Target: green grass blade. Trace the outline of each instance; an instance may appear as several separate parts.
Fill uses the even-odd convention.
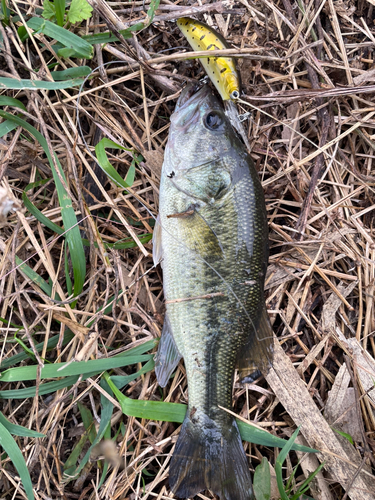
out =
[[[16,329],[20,330],[24,327],[22,325],[18,325],[14,323],[10,322],[4,318],[0,316],[0,322],[2,322],[14,328],[18,328]],[[1,363],[0,366],[1,368]]]
[[[151,350],[158,345],[158,340],[150,340],[143,343],[124,352],[117,355],[116,357],[122,357],[131,355],[132,356],[141,355]]]
[[[275,470],[278,488],[282,500],[290,500],[287,494],[283,483],[282,470],[282,465],[286,459],[287,455],[292,448],[300,429],[299,426],[283,447],[276,461],[275,466]]]
[[[27,26],[37,32],[41,32],[46,35],[59,42],[66,47],[73,50],[76,57],[91,59],[94,53],[93,46],[82,38],[67,30],[51,22],[41,18],[33,17],[27,21]]]
[[[64,388],[74,385],[78,380],[78,375],[68,376],[56,381],[48,382],[40,384],[38,392],[39,396],[52,393]],[[35,397],[36,393],[36,386],[24,388],[11,389],[0,391],[0,399],[26,399]],[[136,379],[141,375],[150,371],[154,368],[154,360],[150,359],[138,372],[127,376],[116,376],[112,377],[113,381],[118,388],[122,388],[131,381]],[[82,381],[86,380],[91,374],[89,373],[82,377]]]
[[[119,402],[121,406],[123,413],[129,416],[131,416],[159,421],[175,422],[182,423],[186,412],[187,407],[188,406],[176,403],[170,403],[155,401],[147,401],[131,399],[121,393],[110,379],[110,377],[108,377],[107,381]]]
[[[17,364],[29,358],[26,353],[20,353],[14,355],[9,358],[2,361],[0,365],[0,369],[5,369]],[[47,352],[56,347],[58,343],[60,336],[56,334],[56,336],[50,338],[47,343]],[[62,346],[64,346],[70,342],[75,336],[70,330],[67,330],[64,335]],[[36,344],[35,348],[37,352],[41,352],[44,346],[44,342]]]
[[[78,460],[84,449],[88,438],[89,431],[86,430],[74,447],[71,453],[66,461],[64,465],[64,483],[67,476],[69,476],[74,473]]]
[[[265,446],[276,447],[283,448],[288,441],[273,435],[266,431],[257,428],[250,423],[248,424],[240,420],[236,420],[238,425],[242,439],[246,441]],[[319,451],[299,444],[293,443],[291,450],[313,453],[317,453]]]
[[[177,403],[171,403],[155,401],[145,401],[132,399],[122,394],[112,379],[108,374],[104,374],[104,376],[120,404],[124,414],[135,417],[148,419],[182,423],[185,415],[187,406]],[[244,422],[237,420],[238,425],[242,439],[256,444],[273,447],[282,447],[290,442],[284,440]],[[309,452],[317,452],[317,450],[293,443],[291,445],[294,450]]]
[[[24,128],[38,140],[48,158],[52,171],[56,187],[61,208],[61,213],[66,233],[66,239],[68,243],[72,262],[74,279],[74,295],[80,294],[82,290],[86,271],[86,261],[79,229],[71,200],[62,184],[58,175],[55,169],[54,164],[45,139],[36,129],[24,120],[18,117],[2,111],[0,111],[0,116],[13,121]],[[55,155],[55,159],[62,178],[66,183],[66,179],[57,155]]]
[[[94,419],[91,411],[79,401],[78,401],[77,405],[81,415],[82,421],[86,430],[87,432],[88,430],[88,438],[92,444],[95,439],[97,434],[95,428],[94,423]]]
[[[57,81],[61,81],[69,79],[83,78],[87,76],[91,73],[91,68],[88,66],[79,66],[77,67],[69,68],[65,70],[57,71],[51,71],[51,75],[54,80]]]
[[[350,444],[354,445],[354,441],[351,435],[333,427],[332,426],[332,430],[343,437],[348,440]]]
[[[66,231],[49,220],[27,197],[25,193],[23,193],[22,198],[26,207],[33,216],[47,227],[58,234],[62,234]],[[17,257],[16,256],[17,265],[23,264],[21,265],[22,271],[46,293],[50,296],[52,289],[39,275]],[[104,247],[114,249],[127,249],[136,247],[136,243],[130,239],[124,242],[120,241],[112,244],[104,242]],[[139,237],[141,243],[148,243],[152,238],[152,234],[148,234]],[[91,246],[89,240],[83,239],[81,241],[84,246]],[[110,312],[112,308],[112,304],[106,312],[106,314]],[[60,300],[57,294],[56,296],[56,300]],[[97,247],[97,243],[93,244]]]
[[[78,401],[78,405],[85,428],[85,433],[81,437],[78,442],[74,447],[71,453],[66,461],[64,465],[64,472],[70,475],[70,473],[74,472],[75,468],[80,456],[82,453],[88,439],[90,439],[91,444],[94,441],[96,434],[93,418],[91,412],[87,409]]]
[[[25,193],[29,189],[34,188],[44,183],[48,182],[48,179],[43,179],[42,181],[38,181],[30,184],[26,187],[22,195],[23,202],[28,211],[39,221],[54,232],[61,235],[65,232],[65,230],[50,220],[31,202]],[[103,242],[104,247],[107,249],[114,249],[118,250],[123,249],[134,248],[138,245],[131,239],[125,241],[121,241],[114,243],[109,243]],[[138,237],[142,244],[148,243],[152,238],[152,234],[147,234]],[[86,239],[82,239],[82,244],[85,246],[90,246],[91,242]],[[130,168],[126,179],[128,179],[129,173],[131,173],[131,168]],[[94,247],[98,247],[98,243],[94,243]],[[132,182],[134,181],[134,177]]]
[[[51,179],[44,179],[28,184],[24,189],[22,195],[22,199],[25,206],[34,217],[47,227],[53,231],[60,235],[64,233],[64,229],[54,223],[43,214],[29,199],[26,194],[27,191],[34,189],[48,183]]]
[[[50,229],[54,232],[60,235],[64,233],[64,229],[54,223],[43,214],[29,199],[25,193],[26,188],[22,195],[22,199],[24,204],[27,209],[37,220]]]
[[[64,363],[56,363],[44,366],[41,371],[41,379],[46,379],[76,375],[87,374],[96,374],[106,370],[122,367],[147,361],[151,358],[151,355],[123,356],[78,362]],[[21,381],[36,380],[37,372],[37,365],[25,366],[15,368],[11,368],[0,374],[0,382],[16,382]]]
[[[0,137],[2,137],[4,136],[18,127],[18,125],[14,123],[15,122],[8,120],[6,120],[0,124]]]
[[[41,396],[47,394],[54,393],[59,390],[74,385],[77,381],[80,376],[76,375],[75,376],[65,377],[59,380],[51,382],[43,383],[39,385],[38,395]],[[36,386],[26,388],[12,389],[0,391],[0,399],[24,399],[31,398],[35,397],[36,393]],[[88,376],[83,378],[84,381]]]
[[[31,268],[19,258],[20,257],[15,256],[15,260],[17,265],[21,271],[43,291],[51,298],[52,292],[52,286],[44,280]],[[55,300],[61,300],[60,296],[56,292],[55,296]]]
[[[15,332],[14,336],[14,340],[24,351],[24,352],[31,360],[36,361],[36,359],[33,353],[32,349],[28,348],[24,341],[21,339],[17,337],[17,332]]]
[[[23,110],[27,110],[26,109],[22,102],[17,99],[5,96],[0,96],[0,105],[3,106],[10,106],[17,107]],[[18,125],[13,122],[9,120],[6,120],[0,124],[0,138],[17,128]],[[21,116],[23,115],[18,115]]]
[[[11,434],[22,437],[41,438],[45,437],[45,435],[18,425],[11,423],[0,411],[0,422]]]
[[[9,25],[9,10],[7,7],[6,0],[1,0],[0,20],[7,26]]]
[[[101,490],[100,489],[104,482],[107,475],[108,470],[109,466],[109,460],[105,459],[102,469],[102,473],[98,484],[97,490]],[[111,425],[108,425],[104,433],[103,438],[105,440],[111,440]],[[106,389],[107,391],[111,391],[110,390],[107,383],[103,380],[102,379],[101,384],[102,388]],[[110,403],[106,398],[102,398],[103,404],[104,400],[108,402],[104,404]],[[114,437],[113,441],[116,442],[116,437]]]
[[[59,380],[40,384],[38,394],[41,396],[47,394],[56,392],[58,390],[74,385],[78,379],[78,375],[71,376],[67,376]],[[13,390],[12,389],[0,391],[0,399],[23,399],[35,397],[36,393],[36,386]],[[116,385],[120,388],[139,377],[141,375],[153,369],[154,367],[154,362],[152,358],[139,371],[131,375],[125,376],[117,376],[113,377]],[[149,350],[155,346],[156,342],[154,341],[150,341],[131,350],[133,356],[138,356],[144,352]],[[54,341],[47,344],[47,348],[51,348],[56,346],[59,338],[59,335],[49,340]],[[73,334],[69,332],[71,334],[64,337],[63,345],[65,345],[73,338]],[[26,358],[22,354],[13,356],[19,361],[21,361]],[[86,380],[92,373],[87,373],[82,377],[82,381]],[[36,345],[37,350],[40,351],[43,347],[44,343]],[[0,367],[4,367],[5,362]],[[142,359],[138,357],[135,359]]]
[[[109,465],[109,461],[107,459],[104,461],[102,473],[100,479],[97,489],[100,490],[100,489],[104,483],[105,480],[108,472]],[[103,439],[107,439],[105,435]]]
[[[82,85],[84,80],[81,78],[77,78],[63,81],[59,82],[52,82],[36,80],[20,79],[21,80],[10,78],[4,77],[0,77],[0,89],[8,90],[12,89],[17,90],[38,90],[42,89],[49,90],[53,90],[66,89]]]
[[[132,361],[128,362],[129,359],[134,359],[134,364],[151,359],[153,355],[141,356],[146,352],[150,351],[158,344],[158,340],[151,340],[117,355],[112,358],[104,358],[114,360],[122,359],[126,360],[127,364],[132,364]],[[20,379],[17,381],[31,380],[35,380],[34,375],[27,379],[19,378],[19,370],[30,369],[30,373],[27,372],[28,377],[36,368],[35,364],[31,366],[15,368],[10,369],[0,374],[0,380],[6,380],[3,378],[5,374],[12,379],[11,381],[15,381],[15,379]],[[12,356],[9,360],[5,360],[0,366],[0,368],[4,368],[22,361],[28,357],[23,353]],[[76,375],[76,373],[67,373],[66,370],[59,371],[57,365],[58,364],[50,364],[49,369],[52,367],[57,367],[50,376],[55,377],[67,377],[71,375]],[[56,347],[60,337],[57,335],[50,339],[47,345],[47,350]],[[74,336],[73,332],[67,331],[64,336],[63,345],[66,345]],[[43,349],[44,343],[36,344],[36,348],[39,353]],[[84,366],[88,363],[94,363],[100,359],[87,362],[78,362]],[[135,374],[136,378],[142,373],[146,373],[142,370]],[[96,370],[91,369],[85,371],[86,374]],[[60,363],[61,366],[68,365],[65,363]],[[62,382],[61,380],[52,383]],[[39,386],[41,387],[48,384],[46,384]],[[20,391],[25,389],[19,389]],[[3,393],[7,391],[2,391]]]
[[[102,407],[101,418],[99,428],[95,439],[84,457],[81,462],[79,466],[74,472],[74,476],[76,477],[86,464],[90,458],[91,452],[94,446],[103,438],[106,433],[107,429],[110,424],[113,411],[113,404],[101,394],[101,401]],[[111,393],[110,389],[106,381],[102,379],[100,385],[106,392]]]
[[[295,495],[294,495],[289,499],[292,500],[298,500],[298,498],[302,495],[310,488],[310,484],[318,473],[324,468],[325,464],[325,462],[324,462],[320,464],[319,465],[316,470],[312,472],[299,488]]]
[[[38,392],[39,396],[55,392],[61,389],[74,385],[78,380],[78,375],[71,376],[68,376],[56,381],[48,382],[40,384]],[[0,391],[0,399],[25,399],[35,397],[36,393],[36,386],[13,390],[12,389]],[[131,381],[146,373],[154,368],[154,360],[150,359],[138,372],[127,376],[114,376],[113,380],[117,387],[121,388],[126,385]],[[82,381],[86,380],[92,373],[87,373],[82,377]],[[140,349],[137,355],[142,354]],[[43,343],[39,345],[43,347]]]
[[[132,186],[134,182],[136,170],[135,167],[135,160],[133,159],[130,166],[127,174],[125,178],[125,182],[128,186]]]
[[[15,260],[17,265],[26,276],[30,279],[38,286],[50,297],[51,297],[52,293],[52,287],[32,269],[26,264],[18,257],[16,255]]]
[[[95,44],[105,44],[119,41],[117,37],[111,32],[103,32],[105,33],[100,33],[87,35],[83,35],[82,38],[83,39],[90,44],[94,45]],[[131,33],[129,33],[127,37],[126,36],[123,38],[131,38]]]
[[[275,463],[275,470],[277,482],[277,484],[281,500],[289,500],[289,498],[285,490],[283,482],[282,473],[282,469],[280,465],[277,466]]]
[[[102,169],[107,175],[118,187],[127,189],[125,188],[131,187],[131,185],[119,175],[116,169],[111,165],[109,161],[106,153],[105,148],[119,149],[121,150],[132,151],[118,144],[107,138],[103,138],[95,147],[95,151],[97,159],[99,164]]]
[[[155,11],[158,9],[160,2],[160,0],[151,0],[150,3],[149,8],[147,12],[147,16],[149,17],[149,21],[148,26],[153,20],[155,15]]]
[[[152,21],[154,17],[156,11],[160,3],[160,0],[151,0],[149,8],[147,12],[148,18],[148,23],[141,22],[134,25],[124,30],[119,31],[125,39],[132,38],[132,32],[136,32],[141,30],[148,26]],[[118,39],[112,32],[108,32],[90,35],[86,35],[82,37],[85,41],[91,44],[104,44],[118,41]]]
[[[20,477],[27,496],[28,500],[34,500],[34,496],[33,491],[32,484],[29,472],[22,454],[15,441],[6,427],[0,421],[0,445],[8,455],[17,471]]]
[[[112,376],[111,379],[118,389],[122,388],[126,385],[140,376],[154,369],[155,364],[154,359],[150,359],[139,371],[133,374],[125,376]]]
[[[66,284],[67,292],[69,296],[71,296],[73,291],[72,282],[70,278],[69,269],[69,262],[67,248],[66,241],[64,247],[65,250],[64,255],[65,253],[64,260],[64,265]],[[74,307],[76,303],[75,301],[73,304],[72,302],[72,307]]]
[[[86,260],[81,236],[76,215],[72,206],[72,201],[68,195],[54,167],[51,166],[54,179],[58,195],[64,227],[66,231],[65,236],[70,252],[70,258],[72,263],[74,279],[74,297],[81,293],[85,279],[86,273]],[[66,183],[66,179],[60,163],[55,155],[58,167],[62,178]]]
[[[11,97],[5,96],[0,96],[0,106],[10,106],[19,108],[25,111],[26,111],[26,108],[22,102],[17,99]]]
[[[119,41],[117,37],[113,33],[109,32],[100,33],[91,35],[83,35],[82,39],[91,44],[104,44]],[[126,39],[132,38],[132,33],[140,30],[144,28],[144,23],[138,23],[125,30],[120,31],[121,35]]]
[[[65,4],[65,0],[54,0],[55,12],[57,25],[61,27],[64,25]]]
[[[291,450],[300,430],[300,425],[294,432],[290,438],[286,442],[278,456],[277,460],[281,465],[286,459],[287,455],[290,451]]]

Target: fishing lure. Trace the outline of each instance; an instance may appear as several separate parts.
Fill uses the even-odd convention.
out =
[[[209,77],[215,86],[224,101],[229,100],[237,100],[240,96],[240,77],[236,67],[234,59],[229,57],[209,57],[205,58],[199,58]],[[227,49],[229,47],[225,39],[216,31],[204,23],[187,17],[177,19],[178,27],[187,39],[193,50],[198,51]]]

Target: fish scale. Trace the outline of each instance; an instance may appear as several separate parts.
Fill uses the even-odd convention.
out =
[[[205,489],[211,489],[224,500],[249,500],[253,498],[249,469],[237,426],[233,417],[218,406],[231,409],[233,376],[236,366],[247,369],[247,374],[257,367],[265,368],[269,365],[272,354],[272,333],[266,316],[263,292],[268,253],[267,221],[263,191],[253,164],[233,130],[219,102],[206,86],[193,95],[190,88],[185,89],[171,118],[171,127],[162,172],[160,190],[160,211],[154,234],[154,262],[162,260],[164,293],[166,301],[166,317],[156,360],[156,373],[160,384],[164,387],[182,355],[186,369],[189,401],[187,412],[170,466],[170,485],[176,497],[189,498]]]

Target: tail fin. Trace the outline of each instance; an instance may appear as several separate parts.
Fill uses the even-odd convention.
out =
[[[173,493],[180,498],[191,498],[203,490],[208,489],[215,493],[223,500],[253,500],[254,498],[249,468],[237,425],[234,419],[227,419],[225,425],[221,425],[194,408],[188,411],[182,426],[170,466],[169,482]]]

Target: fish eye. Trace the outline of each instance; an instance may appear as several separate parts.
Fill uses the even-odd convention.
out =
[[[210,130],[215,131],[219,129],[220,127],[224,122],[223,118],[222,117],[219,113],[215,112],[209,112],[204,118],[204,125]]]

